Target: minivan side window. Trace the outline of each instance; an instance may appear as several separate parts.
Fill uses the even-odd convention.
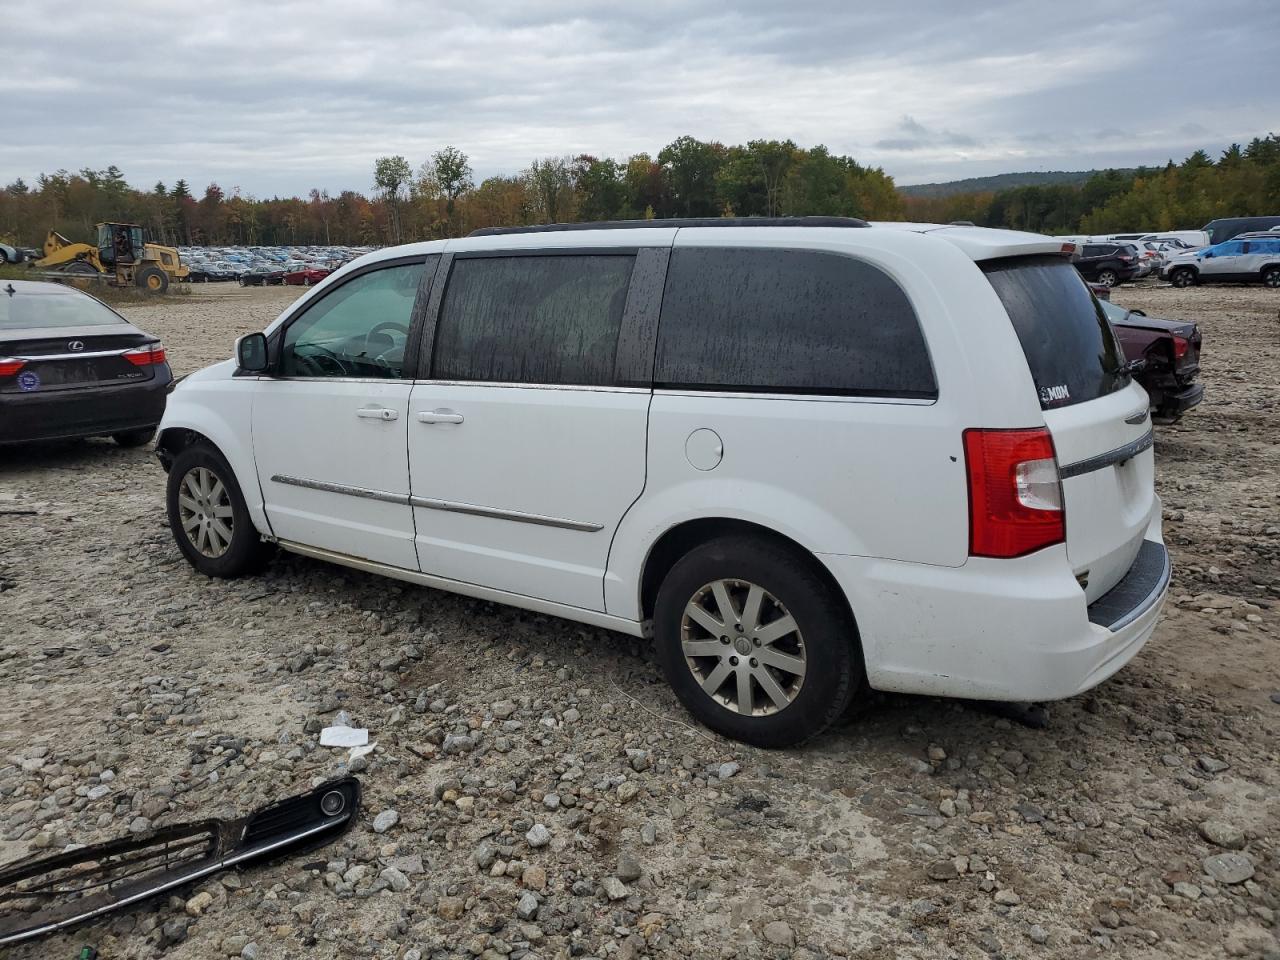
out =
[[[812,250],[713,247],[676,249],[672,252],[660,316],[654,386],[682,389],[936,398],[937,387],[926,344],[911,302],[895,281],[878,268],[849,256]]]
[[[335,377],[383,379],[403,378],[405,353],[415,300],[424,269],[423,262],[385,267],[355,277],[315,301],[285,327],[278,373],[285,377]]]
[[[454,259],[435,336],[431,373],[432,379],[491,382],[612,386],[617,343],[635,257],[629,254],[507,256]]]

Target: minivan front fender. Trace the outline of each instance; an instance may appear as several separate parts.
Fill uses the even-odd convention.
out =
[[[200,435],[216,448],[231,466],[246,502],[251,519],[260,533],[270,536],[271,530],[266,516],[252,448],[252,420],[251,420],[254,378],[216,376],[219,365],[188,377],[179,384],[170,396],[159,428],[157,450],[168,448],[174,437],[186,431]]]

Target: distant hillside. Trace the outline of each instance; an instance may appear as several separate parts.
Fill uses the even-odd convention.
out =
[[[951,196],[956,194],[995,191],[1023,186],[1041,186],[1055,184],[1080,184],[1101,171],[1090,170],[1086,171],[1035,171],[1011,173],[945,182],[901,186],[897,188],[902,195],[935,198]],[[1129,170],[1114,171],[1127,174]]]

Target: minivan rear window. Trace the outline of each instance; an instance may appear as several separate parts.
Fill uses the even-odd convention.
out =
[[[924,337],[908,296],[896,282],[879,268],[848,256],[814,250],[712,247],[675,249],[672,253],[660,318],[654,381],[659,388],[936,399],[937,387]]]
[[[1123,352],[1099,304],[1072,265],[1059,257],[1048,256],[999,259],[979,264],[1006,309],[1018,337],[1039,394],[1042,409],[1052,409],[1097,399],[1125,387],[1129,381]]]

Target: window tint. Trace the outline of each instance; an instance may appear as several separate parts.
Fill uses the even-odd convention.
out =
[[[1056,408],[1095,399],[1123,388],[1129,381],[1122,350],[1098,302],[1069,263],[1057,257],[1024,257],[984,262],[980,265],[1007,311],[1020,342],[1044,409]]]
[[[401,378],[404,374],[404,359],[414,303],[425,264],[416,263],[388,267],[355,277],[321,298],[290,323],[285,332],[280,361],[280,374],[287,377],[332,377]]]
[[[846,256],[814,251],[776,249],[688,248],[673,250],[660,318],[655,384],[675,387],[782,392],[836,393],[896,397],[936,397],[937,390],[924,339],[911,304],[902,289],[881,270]]]
[[[545,256],[461,258],[454,261],[435,338],[432,378],[494,382],[593,385],[612,385],[618,336],[634,261],[633,255],[555,255]]]

